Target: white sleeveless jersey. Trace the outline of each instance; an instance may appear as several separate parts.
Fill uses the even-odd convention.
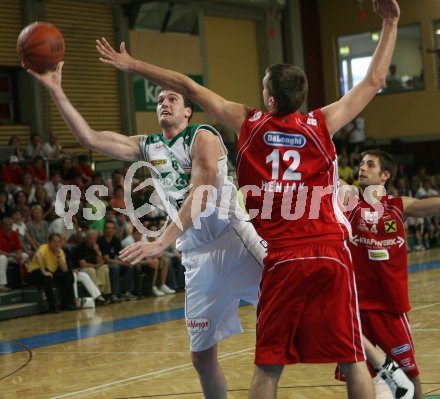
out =
[[[156,191],[170,217],[174,219],[180,207],[188,195],[192,165],[192,146],[199,131],[204,130],[212,132],[219,140],[221,155],[218,161],[218,169],[214,193],[214,197],[209,201],[206,209],[193,222],[192,226],[177,239],[177,249],[184,251],[192,250],[215,240],[232,229],[235,223],[241,220],[247,220],[247,216],[242,210],[238,203],[236,188],[227,174],[227,151],[219,133],[212,126],[194,124],[188,126],[171,140],[167,140],[162,134],[145,135],[141,138],[140,147],[145,161],[151,164],[150,169]]]

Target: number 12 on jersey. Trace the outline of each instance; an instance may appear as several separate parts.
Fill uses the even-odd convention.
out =
[[[295,172],[300,164],[300,152],[293,150],[289,150],[284,153],[282,160],[282,166],[284,166],[284,163],[290,163],[288,167],[284,172],[281,180],[286,180],[297,181],[301,180],[302,176],[301,172]],[[280,149],[274,149],[266,158],[266,164],[272,163],[272,173],[271,178],[274,180],[279,180],[280,159]]]

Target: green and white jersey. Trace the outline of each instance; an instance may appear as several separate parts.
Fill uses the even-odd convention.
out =
[[[140,147],[145,161],[151,165],[150,169],[156,192],[159,196],[168,214],[173,220],[184,200],[188,197],[192,166],[192,147],[198,133],[202,130],[210,131],[218,138],[221,150],[221,155],[218,161],[218,170],[214,193],[214,198],[209,199],[207,207],[193,222],[192,226],[177,239],[177,248],[182,251],[194,249],[213,241],[232,229],[236,221],[248,219],[246,215],[238,204],[236,188],[227,174],[227,151],[220,135],[214,128],[208,125],[192,124],[178,134],[172,140],[168,140],[161,134],[146,135],[141,138]]]

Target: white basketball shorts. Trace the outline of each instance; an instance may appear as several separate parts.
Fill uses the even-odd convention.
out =
[[[223,339],[243,331],[237,311],[241,299],[256,306],[258,301],[259,284],[263,268],[263,259],[266,255],[266,243],[257,234],[251,223],[242,221],[236,224],[233,229],[211,243],[190,251],[182,252],[182,262],[185,267],[186,295],[185,310],[186,322],[190,339],[190,351],[195,352],[207,350]]]

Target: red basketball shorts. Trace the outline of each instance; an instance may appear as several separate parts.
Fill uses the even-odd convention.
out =
[[[321,363],[344,362],[357,362],[365,360],[361,336],[357,297],[353,269],[349,252],[342,242],[334,245],[312,245],[269,253],[265,260],[265,267],[260,287],[261,292],[258,306],[257,337],[255,364]]]
[[[415,377],[419,375],[419,371],[415,359],[415,354],[412,337],[408,320],[406,314],[398,313],[394,313],[377,310],[364,310],[360,312],[363,332],[373,345],[377,345],[386,353],[392,357],[409,377]]]

